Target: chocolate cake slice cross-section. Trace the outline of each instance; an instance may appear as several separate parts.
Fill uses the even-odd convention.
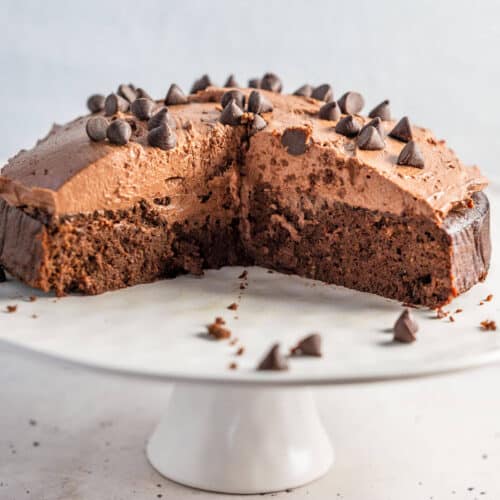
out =
[[[141,102],[147,114],[116,109],[113,115],[96,109],[91,128],[85,116],[54,130],[31,150],[22,152],[8,162],[0,177],[0,265],[28,284],[60,295],[74,291],[93,294],[189,272],[199,275],[205,268],[254,264],[360,290],[411,303],[435,307],[444,304],[486,276],[490,260],[489,203],[482,191],[487,182],[476,167],[465,167],[452,152],[428,130],[411,126],[411,144],[391,134],[397,122],[378,120],[373,126],[377,148],[366,149],[353,133],[344,135],[337,123],[349,115],[319,113],[325,103],[305,95],[287,95],[259,89],[239,89],[238,102],[225,95],[227,89],[208,87],[164,109],[164,102]],[[352,119],[359,130],[374,121],[356,114]],[[106,138],[110,126],[121,134],[116,145]],[[267,104],[247,109],[252,90],[252,101]],[[404,166],[397,160],[406,146]]]

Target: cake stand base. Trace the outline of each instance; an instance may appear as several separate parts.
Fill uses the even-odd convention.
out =
[[[148,442],[147,455],[152,466],[165,477],[182,484],[205,490],[227,493],[250,494],[279,491],[304,485],[324,475],[333,464],[334,454],[328,437],[321,423],[311,389],[306,388],[252,387],[240,387],[224,385],[175,384],[166,414]]]

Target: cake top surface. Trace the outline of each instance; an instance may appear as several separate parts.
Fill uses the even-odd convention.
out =
[[[353,112],[346,103],[332,101],[325,108],[325,102],[306,95],[288,95],[262,89],[238,88],[248,104],[252,92],[258,92],[265,105],[255,113],[248,111],[249,104],[241,111],[232,100],[223,108],[221,101],[228,88],[208,87],[186,97],[184,104],[168,105],[169,124],[148,131],[148,122],[127,111],[116,110],[107,120],[123,120],[131,125],[131,137],[121,146],[106,140],[90,141],[87,130],[88,116],[81,117],[63,126],[56,126],[30,150],[20,152],[6,164],[0,177],[0,196],[12,205],[34,207],[58,215],[128,207],[140,200],[164,196],[171,188],[168,179],[181,179],[191,190],[203,184],[206,169],[240,155],[247,164],[248,177],[258,182],[280,183],[281,190],[303,190],[331,200],[340,201],[364,208],[397,214],[419,214],[441,221],[455,206],[470,203],[471,195],[488,185],[478,168],[465,166],[447,146],[427,129],[389,119],[387,105],[383,103],[370,114],[385,118],[373,124],[372,119]],[[163,107],[162,100],[150,104],[153,115]],[[98,111],[89,117],[104,116],[105,111]],[[358,130],[349,131],[353,121]],[[370,121],[374,126],[363,129]]]

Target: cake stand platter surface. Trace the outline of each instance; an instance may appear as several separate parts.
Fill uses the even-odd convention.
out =
[[[234,267],[206,272],[203,278],[186,276],[91,297],[71,296],[59,299],[32,289],[12,279],[0,286],[0,340],[58,359],[124,375],[146,377],[175,383],[165,415],[148,442],[147,455],[152,465],[167,478],[196,488],[229,493],[263,493],[300,486],[325,474],[333,464],[334,454],[317,412],[311,388],[320,384],[358,383],[425,376],[478,366],[500,360],[500,336],[495,332],[481,330],[480,322],[498,319],[500,294],[499,271],[494,252],[489,278],[445,308],[453,318],[436,319],[436,312],[425,309],[412,310],[420,326],[418,341],[412,344],[393,344],[391,328],[402,307],[398,303],[371,295],[258,268],[248,268],[248,279],[239,278],[244,269]],[[285,353],[301,338],[313,332],[321,333],[323,340],[323,358],[294,357],[289,359],[290,369],[285,372],[257,372],[256,365],[274,342],[280,342]],[[223,317],[237,342],[208,340],[205,327],[218,316]],[[494,221],[500,199],[497,188],[489,190]],[[500,246],[499,233],[493,228],[493,250]],[[14,313],[6,313],[8,304],[19,306]],[[238,303],[237,311],[226,308],[233,303]],[[483,300],[492,293],[493,300]]]

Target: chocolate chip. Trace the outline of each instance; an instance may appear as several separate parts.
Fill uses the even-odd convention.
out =
[[[148,120],[152,115],[153,110],[155,106],[155,103],[149,99],[145,98],[139,98],[132,102],[130,107],[133,114],[140,120]]]
[[[310,134],[308,130],[303,128],[293,127],[286,129],[282,136],[281,141],[282,145],[286,148],[288,153],[292,155],[299,155],[304,154],[307,149]]]
[[[390,112],[390,104],[389,100],[384,100],[374,108],[371,110],[368,116],[371,118],[379,117],[382,120],[387,121],[391,119]]]
[[[319,118],[326,120],[336,121],[340,119],[341,113],[338,104],[334,101],[330,101],[332,102],[328,102],[321,107],[319,111]]]
[[[176,123],[169,111],[167,107],[163,107],[154,115],[149,119],[147,126],[149,131],[159,126],[163,123],[167,124],[171,129],[176,129]]]
[[[390,132],[389,135],[390,136],[401,141],[406,142],[410,141],[412,138],[412,131],[411,127],[410,122],[407,116],[403,116]]]
[[[344,94],[338,101],[341,111],[346,114],[354,114],[359,113],[364,106],[364,100],[361,94],[355,92],[349,91]]]
[[[148,139],[148,144],[154,147],[157,147],[163,150],[169,150],[175,148],[177,143],[177,138],[175,132],[165,123],[161,123],[159,126],[149,131],[147,139]]]
[[[219,120],[222,124],[227,125],[235,126],[240,124],[242,115],[243,115],[243,110],[237,105],[235,100],[233,98],[224,108],[219,118]]]
[[[380,117],[376,117],[364,125],[361,130],[360,133],[366,128],[372,126],[370,127],[375,127],[381,138],[384,139],[385,135],[385,130],[382,124],[382,119],[381,121]]]
[[[227,79],[224,85],[224,87],[228,88],[229,87],[239,87],[239,86],[235,79],[234,74],[231,74]]]
[[[360,149],[365,150],[380,150],[384,149],[384,142],[376,128],[372,126],[368,126],[363,129],[359,134],[357,144]]]
[[[394,341],[406,343],[410,343],[416,340],[416,335],[415,335],[418,330],[418,326],[411,316],[409,310],[405,309],[399,317],[393,327],[394,333]]]
[[[107,129],[106,134],[107,137],[110,142],[117,145],[123,145],[127,144],[132,134],[132,130],[128,122],[124,120],[118,119],[111,122]]]
[[[6,276],[4,267],[0,265],[0,283],[6,282],[7,281],[7,277]]]
[[[249,129],[249,134],[252,135],[265,128],[267,125],[266,121],[259,115],[255,114],[252,122]]]
[[[103,141],[106,137],[106,132],[109,124],[107,119],[101,116],[92,117],[87,120],[85,128],[88,136],[91,140],[96,142]]]
[[[228,91],[224,93],[221,99],[221,104],[223,108],[233,99],[239,107],[244,111],[246,97],[240,90],[234,89]]]
[[[118,86],[117,94],[126,100],[130,103],[134,101],[135,100],[137,96],[135,91],[130,85],[122,84]]]
[[[186,96],[180,87],[174,83],[170,87],[168,91],[164,101],[165,105],[176,105],[185,104],[189,101]]]
[[[278,371],[287,370],[288,366],[287,362],[285,358],[280,352],[280,348],[279,344],[274,344],[271,349],[258,365],[257,370],[262,371],[267,371],[271,370],[274,371]]]
[[[282,83],[280,78],[276,74],[272,73],[266,73],[263,77],[260,83],[260,88],[274,92],[279,93],[282,91]]]
[[[250,94],[248,101],[248,111],[255,113],[260,113],[269,112],[273,110],[273,106],[271,102],[261,93],[254,90]]]
[[[335,127],[335,131],[340,134],[348,137],[352,137],[356,136],[359,132],[361,128],[359,121],[355,119],[352,115],[347,115],[340,120]]]
[[[190,93],[193,94],[198,93],[196,92],[204,90],[208,87],[212,85],[210,78],[206,73],[205,75],[204,75],[193,83]]]
[[[153,101],[153,99],[145,90],[141,88],[140,88],[135,89],[135,90],[137,98],[144,98],[149,99]]]
[[[105,100],[104,108],[106,116],[110,116],[115,114],[120,111],[124,112],[128,111],[129,107],[129,102],[122,97],[116,94],[112,93],[107,96]]]
[[[96,113],[103,110],[105,101],[105,96],[104,96],[100,94],[92,94],[87,100],[87,106],[91,113]]]
[[[423,169],[424,167],[424,158],[416,142],[411,139],[404,147],[401,151],[398,157],[397,161],[397,165],[410,166]]]
[[[333,88],[328,84],[323,84],[313,89],[311,97],[322,101],[329,102],[333,100]]]
[[[250,88],[254,88],[258,89],[261,88],[261,79],[257,78],[253,78],[248,81],[248,87]]]
[[[307,97],[311,97],[312,94],[314,89],[311,85],[307,84],[305,84],[297,89],[294,93],[294,95],[298,96]]]
[[[321,344],[322,346],[322,337],[318,334],[311,334],[300,341],[297,346],[292,349],[292,354],[295,355],[299,354],[307,356],[314,356],[321,357],[322,355]]]

